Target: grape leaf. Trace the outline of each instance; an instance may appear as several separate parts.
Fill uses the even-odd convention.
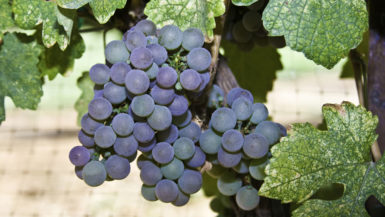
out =
[[[375,196],[380,202],[385,203],[385,157],[376,163],[371,161],[371,146],[377,137],[375,132],[378,122],[378,118],[367,111],[361,106],[355,106],[348,102],[343,102],[342,105],[327,104],[323,106],[323,113],[328,129],[327,131],[318,130],[308,123],[300,124],[294,124],[287,137],[283,138],[280,142],[272,148],[272,157],[271,162],[266,169],[267,176],[260,190],[260,195],[281,200],[285,202],[304,202],[301,206],[293,211],[293,216],[321,217],[338,216],[369,216],[365,209],[365,201],[371,195]],[[344,185],[344,192],[341,198],[334,200],[307,199],[323,186],[331,183],[338,183]]]
[[[67,49],[63,51],[56,45],[50,48],[46,48],[42,54],[40,60],[39,65],[38,65],[42,75],[43,76],[47,75],[50,80],[53,80],[57,74],[65,74],[68,70],[72,68],[74,64],[74,60],[81,57],[85,50],[85,46],[84,42],[82,38],[79,34],[73,34],[71,44],[67,48]]]
[[[3,45],[1,46],[0,55],[0,91],[1,95],[0,102],[0,122],[5,119],[4,97],[9,96],[13,101],[16,106],[21,108],[36,109],[41,97],[43,93],[42,88],[42,83],[37,65],[42,48],[36,41],[24,40],[23,41],[14,34],[7,33],[4,37]]]
[[[304,53],[306,57],[323,66],[330,69],[343,57],[347,56],[349,50],[358,46],[361,41],[363,33],[368,29],[368,15],[365,0],[332,0],[328,1],[322,0],[270,0],[263,13],[263,22],[270,35],[275,36],[279,36],[284,35],[287,45],[293,49]]]
[[[366,67],[368,63],[369,41],[369,32],[366,32],[363,37],[363,39],[360,44],[356,49],[356,50],[360,55],[361,59],[365,62],[364,63]],[[349,57],[348,60],[344,65],[341,72],[340,77],[341,78],[354,78],[354,74],[352,62],[351,61]]]
[[[89,3],[93,11],[93,13],[98,22],[102,24],[107,23],[110,18],[110,17],[114,15],[116,9],[119,9],[124,8],[125,4],[126,4],[127,0],[116,0],[112,1],[106,0],[57,0],[57,4],[61,7],[69,9],[77,9],[83,6],[88,3]]]
[[[241,6],[248,6],[256,2],[261,1],[259,0],[232,0],[232,2],[234,5]]]
[[[64,50],[69,44],[74,20],[76,15],[76,11],[67,9],[59,8],[54,1],[29,0],[13,0],[13,11],[15,15],[15,21],[18,26],[25,29],[33,29],[36,25],[42,24],[42,41],[46,47],[51,47],[57,42],[61,50]]]
[[[223,39],[221,45],[225,51],[224,55],[227,59],[228,63],[240,86],[252,92],[257,102],[265,102],[268,91],[272,90],[273,82],[276,78],[276,72],[283,69],[280,59],[280,55],[275,48],[269,46],[263,47],[256,46],[250,51],[246,52],[242,50],[235,44]]]
[[[82,76],[78,78],[77,83],[78,88],[81,89],[82,92],[75,104],[75,110],[78,112],[77,121],[80,126],[80,122],[83,115],[88,112],[88,106],[89,102],[93,99],[94,93],[93,89],[94,85],[94,84],[90,78],[88,72],[83,72]]]
[[[93,0],[57,0],[57,4],[61,7],[69,9],[77,9],[83,6]]]
[[[14,22],[12,18],[12,8],[8,0],[0,0],[0,21],[1,19],[0,26],[0,39],[2,39],[4,33],[10,28],[14,26],[15,26]],[[1,122],[1,117],[0,120]],[[0,106],[1,108],[1,104]]]
[[[168,24],[173,24],[178,26],[182,31],[190,27],[195,27],[201,29],[209,38],[213,37],[213,30],[216,26],[215,17],[221,16],[225,11],[225,6],[223,0],[155,0],[151,0],[146,6],[144,12],[148,17],[148,19],[152,20],[157,26],[162,27]]]
[[[93,0],[89,3],[93,11],[95,17],[98,21],[98,22],[102,24],[106,23],[115,12],[116,9],[120,9],[124,7],[126,3],[127,0],[116,0],[112,1],[108,0]]]

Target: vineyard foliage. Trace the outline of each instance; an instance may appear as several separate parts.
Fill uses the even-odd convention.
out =
[[[229,7],[244,7],[260,3],[259,11],[263,21],[263,30],[251,34],[278,39],[293,50],[301,52],[309,59],[326,68],[331,69],[353,49],[366,61],[368,54],[368,14],[365,0],[234,0],[230,1],[220,0],[150,0],[138,1],[116,0],[112,1],[98,0],[59,0],[53,1],[31,0],[0,0],[0,123],[6,119],[5,97],[11,98],[16,107],[36,110],[43,94],[42,85],[59,75],[64,75],[72,69],[76,59],[81,58],[86,49],[82,34],[91,31],[106,31],[116,28],[124,33],[142,19],[152,20],[158,28],[172,24],[184,31],[191,27],[199,28],[205,36],[206,48],[211,51],[212,59],[218,60],[218,53],[226,58],[229,66],[242,87],[250,90],[257,102],[265,102],[267,93],[272,89],[277,72],[283,68],[277,48],[273,43],[251,47],[246,50],[248,44],[238,45],[226,37],[226,17]],[[293,216],[345,216],[350,213],[354,216],[368,216],[364,207],[366,199],[373,194],[380,202],[385,203],[385,158],[375,163],[371,159],[370,147],[377,138],[375,131],[379,119],[361,107],[345,102],[340,105],[324,105],[323,112],[328,130],[321,131],[308,124],[294,124],[286,137],[272,147],[270,162],[266,169],[266,177],[258,195],[281,200],[286,203],[299,203],[299,207],[292,212]],[[93,84],[87,72],[83,72],[78,81],[78,86],[83,92],[75,106],[79,113],[79,121],[87,109],[87,105],[93,98]],[[344,188],[343,195],[336,200],[325,200],[309,198],[323,186],[336,183],[342,184]],[[352,62],[348,61],[344,66],[341,77],[353,77]],[[214,60],[209,69],[211,76],[217,67]]]

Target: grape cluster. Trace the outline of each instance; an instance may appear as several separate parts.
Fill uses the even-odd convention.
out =
[[[262,12],[267,3],[267,0],[260,0],[247,7],[241,7],[233,5],[230,8],[229,14],[227,17],[227,29],[225,32],[225,38],[236,43],[242,49],[248,51],[252,49],[255,44],[259,46],[265,46],[270,45],[276,48],[281,48],[286,46],[285,40],[283,36],[275,37],[268,36],[268,33],[263,26],[262,17]]]
[[[282,125],[268,120],[268,111],[264,104],[260,103],[253,103],[253,96],[249,91],[241,88],[233,88],[226,97],[227,107],[218,107],[212,114],[208,129],[203,132],[199,140],[200,147],[207,155],[208,161],[212,163],[212,168],[208,172],[209,175],[217,179],[217,186],[220,193],[224,196],[235,196],[236,204],[243,210],[247,211],[256,208],[259,203],[259,198],[257,189],[252,184],[253,180],[263,180],[265,175],[264,170],[269,158],[269,148],[273,145],[278,142],[281,137],[286,135],[286,130]],[[220,99],[223,96],[215,85],[210,93],[209,102],[215,102],[215,96]]]
[[[137,161],[141,171],[140,176],[143,182],[142,193],[145,199],[152,201],[159,199],[164,202],[171,202],[178,207],[188,203],[189,195],[198,191],[202,184],[202,176],[198,170],[205,162],[206,156],[197,144],[202,130],[192,119],[188,98],[192,94],[201,94],[210,80],[209,67],[211,63],[211,54],[203,47],[204,37],[200,29],[190,28],[183,32],[177,27],[173,25],[167,25],[159,30],[150,20],[142,20],[124,34],[123,40],[115,40],[107,44],[105,51],[105,57],[109,64],[96,64],[91,67],[89,74],[91,79],[95,84],[93,100],[88,104],[88,113],[83,116],[78,137],[82,146],[74,146],[69,153],[70,162],[75,166],[75,174],[89,186],[99,186],[105,181],[124,179],[130,172],[130,162],[136,159],[138,150],[142,152]]]

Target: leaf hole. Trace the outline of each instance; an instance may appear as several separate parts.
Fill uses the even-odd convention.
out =
[[[345,189],[344,185],[339,183],[330,183],[321,187],[311,198],[312,199],[331,200],[336,200],[342,197],[343,194]]]
[[[375,196],[371,195],[366,201],[365,204],[365,208],[367,212],[368,212],[371,217],[383,217],[385,212],[385,207]]]

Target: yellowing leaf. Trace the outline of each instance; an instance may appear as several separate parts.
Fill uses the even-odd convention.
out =
[[[270,0],[263,13],[263,22],[270,35],[275,36],[283,35],[288,46],[297,51],[303,52],[307,58],[328,68],[332,68],[340,59],[348,55],[349,50],[358,46],[362,39],[363,34],[368,28],[368,14],[365,0]]]
[[[328,129],[327,131],[321,131],[308,124],[294,124],[287,137],[283,138],[279,143],[272,148],[272,159],[266,169],[267,176],[260,190],[260,195],[271,198],[279,199],[285,202],[303,202],[303,204],[293,212],[293,216],[310,217],[349,216],[356,217],[369,216],[365,209],[365,200],[373,194],[380,202],[385,203],[385,158],[376,163],[372,162],[370,149],[377,136],[375,132],[378,122],[378,118],[367,111],[361,106],[355,106],[347,101],[339,105],[326,104],[323,108],[323,112]],[[319,189],[323,186],[332,183],[344,184],[345,189],[342,197],[336,200],[329,201],[317,199],[308,199]]]
[[[42,24],[42,41],[46,47],[51,47],[57,42],[61,50],[63,50],[69,45],[74,19],[76,15],[76,10],[70,10],[57,7],[56,3],[52,1],[32,0],[13,0],[13,11],[15,15],[15,21],[18,26],[25,29],[31,29],[40,24]]]
[[[221,16],[225,11],[225,6],[223,0],[151,0],[146,6],[144,12],[148,17],[148,19],[152,20],[157,26],[162,27],[168,24],[173,24],[179,27],[182,31],[190,27],[195,27],[200,29],[209,37],[213,37],[213,30],[216,26],[215,21],[215,17]]]
[[[42,88],[42,82],[40,78],[40,73],[37,67],[37,65],[41,51],[41,46],[34,41],[29,41],[29,39],[20,39],[14,34],[6,34],[4,37],[4,43],[1,47],[0,54],[0,122],[5,119],[4,98],[5,96],[9,96],[13,101],[16,106],[21,108],[36,109],[41,97],[43,93]]]

